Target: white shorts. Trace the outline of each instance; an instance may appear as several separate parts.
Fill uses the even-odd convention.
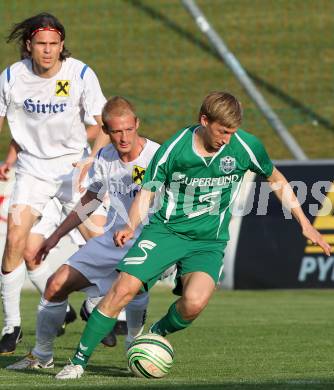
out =
[[[15,205],[29,205],[41,215],[43,210],[50,199],[56,197],[60,202],[64,208],[66,213],[71,211],[80,198],[80,193],[75,190],[75,181],[79,170],[73,169],[72,163],[78,161],[83,158],[87,157],[88,153],[86,149],[82,153],[73,155],[64,156],[59,158],[47,160],[41,160],[40,164],[46,165],[42,169],[50,169],[50,178],[40,178],[36,176],[34,171],[25,167],[19,162],[15,173],[16,181],[12,193],[10,203],[10,208]]]
[[[41,180],[33,176],[26,174],[16,173],[16,180],[10,200],[10,212],[13,205],[26,205],[30,206],[40,214],[42,214],[46,205],[53,197],[57,197],[61,203],[69,211],[73,208],[79,199],[79,193],[72,194],[72,181],[71,177],[67,180],[58,185],[58,183]]]
[[[118,264],[126,254],[135,241],[135,238],[127,242],[123,248],[115,247],[113,240],[113,231],[109,231],[101,236],[90,239],[87,243],[68,259],[65,263],[77,270],[89,280],[89,282],[97,287],[98,291],[92,294],[96,296],[104,296],[108,291],[118,276],[119,273],[115,270]]]
[[[43,211],[42,217],[38,221],[32,228],[30,232],[34,234],[42,235],[45,239],[49,237],[57,228],[66,216],[62,211],[62,206],[56,198],[52,198],[47,204]],[[71,240],[74,245],[81,246],[85,245],[86,241],[78,229],[72,229],[68,234]],[[102,203],[92,215],[100,215],[106,217],[108,212]]]
[[[43,211],[42,217],[39,220],[31,229],[30,233],[42,235],[45,239],[49,237],[57,228],[65,217],[65,216],[62,212],[62,207],[59,201],[55,197],[49,201]],[[78,229],[74,229],[69,232],[70,239],[74,245],[81,246],[87,243],[81,234]]]

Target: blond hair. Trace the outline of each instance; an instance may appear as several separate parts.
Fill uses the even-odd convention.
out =
[[[110,118],[112,116],[118,116],[130,115],[134,116],[136,120],[137,116],[135,112],[135,108],[133,104],[129,102],[126,98],[120,96],[116,96],[114,97],[109,99],[105,104],[102,111],[102,119],[103,123],[107,128],[107,123],[106,123]]]
[[[208,94],[205,98],[200,109],[199,116],[199,121],[204,114],[210,122],[217,122],[224,126],[228,128],[236,128],[240,126],[242,119],[243,112],[241,104],[234,96],[227,92],[219,92],[215,91]]]

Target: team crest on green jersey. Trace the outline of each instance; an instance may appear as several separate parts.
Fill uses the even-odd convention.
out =
[[[137,165],[134,165],[132,173],[132,178],[134,183],[140,185],[144,177],[145,173],[145,168],[143,168]]]
[[[230,174],[231,172],[235,170],[236,166],[236,159],[230,156],[225,156],[225,157],[220,159],[220,170],[226,174]]]

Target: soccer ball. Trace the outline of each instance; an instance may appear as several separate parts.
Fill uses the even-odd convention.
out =
[[[162,378],[168,373],[173,363],[174,353],[171,344],[162,336],[155,334],[146,334],[138,337],[131,343],[127,353],[128,363],[128,367],[135,376],[145,378]]]

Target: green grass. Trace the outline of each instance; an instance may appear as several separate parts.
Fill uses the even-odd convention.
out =
[[[0,389],[64,388],[69,389],[143,389],[216,390],[220,389],[245,390],[259,389],[264,390],[282,389],[287,390],[307,390],[334,389],[333,355],[334,323],[333,300],[333,292],[328,290],[302,291],[265,291],[259,292],[237,291],[233,292],[219,291],[215,294],[209,306],[197,321],[188,329],[168,337],[175,350],[175,361],[171,373],[162,380],[150,380],[134,378],[127,372],[123,344],[123,337],[119,337],[118,344],[114,350],[99,346],[91,359],[89,368],[80,380],[67,382],[56,382],[53,377],[72,355],[83,328],[83,323],[78,321],[68,327],[66,335],[56,340],[55,356],[56,360],[56,369],[37,372],[9,372],[2,368],[25,354],[34,343],[34,332],[35,314],[38,297],[36,293],[28,292],[23,293],[22,305],[24,332],[24,340],[17,349],[16,356],[0,357]],[[148,324],[163,314],[174,298],[169,290],[164,288],[155,288],[152,292],[149,310]],[[82,294],[75,294],[71,301],[78,310],[82,298]]]
[[[195,121],[200,102],[210,90],[226,89],[237,95],[243,103],[245,111],[244,127],[262,138],[273,159],[291,158],[290,154],[228,69],[218,58],[179,0],[43,0],[0,0],[0,39],[5,36],[12,24],[38,12],[46,10],[55,14],[62,20],[67,29],[66,43],[74,56],[88,63],[97,73],[106,96],[121,94],[133,100],[142,119],[142,133],[162,142],[178,129]],[[334,147],[334,106],[332,102],[334,79],[333,24],[334,2],[326,0],[197,0],[208,19],[239,59],[270,103],[310,158],[332,158]],[[0,70],[18,59],[17,50],[14,45],[8,45],[1,41]],[[4,156],[9,134],[7,130],[0,138],[0,159]]]

